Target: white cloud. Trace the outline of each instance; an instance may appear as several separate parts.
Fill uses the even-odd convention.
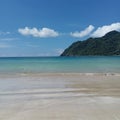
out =
[[[101,37],[105,35],[107,33],[114,30],[119,31],[120,31],[120,23],[118,22],[119,23],[114,23],[110,25],[107,25],[100,27],[94,32],[93,33],[91,36],[94,37]]]
[[[11,33],[9,32],[4,32],[0,31],[0,35],[7,35]]]
[[[78,32],[78,31],[71,33],[71,36],[80,38],[83,37],[87,36],[88,35],[93,31],[94,27],[93,25],[89,25],[85,30]]]
[[[0,48],[10,48],[11,46],[9,44],[1,43],[0,44]]]
[[[60,34],[52,29],[48,28],[36,29],[38,28],[30,28],[26,27],[24,28],[19,28],[18,31],[20,34],[25,35],[32,35],[34,37],[46,38],[49,37],[56,37]]]
[[[19,40],[18,38],[0,38],[0,41],[8,41]]]
[[[26,45],[27,47],[36,48],[40,46],[36,45],[27,43],[29,44]]]
[[[60,48],[55,50],[58,55],[62,54],[64,50],[65,49]]]

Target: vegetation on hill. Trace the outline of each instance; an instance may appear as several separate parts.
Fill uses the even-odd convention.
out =
[[[99,38],[90,38],[86,40],[83,41],[79,41],[74,43],[66,49],[65,50],[61,55],[62,56],[74,56],[89,55],[120,55],[120,32],[114,31],[112,31],[108,33],[104,36]]]

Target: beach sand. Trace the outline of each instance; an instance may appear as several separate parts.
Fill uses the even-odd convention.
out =
[[[29,74],[7,75],[0,75],[0,120],[120,120],[120,74],[94,74],[90,73],[86,74],[72,73],[73,74],[61,73],[53,73],[49,74]]]

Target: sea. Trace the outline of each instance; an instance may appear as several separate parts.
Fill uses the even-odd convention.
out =
[[[6,73],[4,74],[11,73],[48,73],[120,73],[120,56],[81,56],[79,57],[1,57],[0,60],[0,74]]]

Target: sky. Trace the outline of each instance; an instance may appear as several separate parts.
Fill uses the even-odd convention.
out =
[[[0,0],[0,57],[23,56],[58,56],[70,45],[74,42],[79,41],[83,41],[90,37],[100,37],[104,36],[108,32],[115,30],[120,31],[120,0]]]

